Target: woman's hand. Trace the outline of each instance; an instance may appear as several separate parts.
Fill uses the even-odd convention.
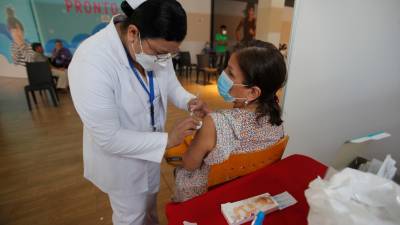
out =
[[[188,118],[176,124],[173,129],[169,132],[168,136],[167,149],[173,147],[174,147],[182,143],[183,143],[185,137],[191,135],[193,135],[196,130],[196,127],[199,126],[200,122],[191,117]]]
[[[208,114],[212,112],[208,107],[206,103],[202,100],[198,98],[193,98],[195,99],[191,99],[188,103],[188,109],[189,111],[194,113],[196,117],[203,118],[208,115]]]

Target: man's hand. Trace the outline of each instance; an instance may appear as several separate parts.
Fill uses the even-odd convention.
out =
[[[173,129],[169,132],[168,136],[167,149],[178,145],[182,143],[183,143],[185,137],[191,135],[193,135],[196,130],[196,127],[199,126],[200,122],[191,117],[188,118],[176,124]]]
[[[191,99],[188,103],[188,109],[189,111],[194,113],[196,117],[203,118],[208,115],[208,114],[212,112],[208,107],[206,103],[200,99],[198,98],[193,98],[195,99]]]

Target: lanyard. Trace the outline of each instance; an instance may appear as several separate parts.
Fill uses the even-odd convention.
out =
[[[128,54],[128,58],[130,66],[136,77],[147,94],[148,94],[149,98],[150,107],[151,121],[151,125],[154,133],[154,131],[156,131],[154,111],[154,101],[155,97],[154,84],[154,75],[153,71],[151,71],[147,72],[149,79],[149,90],[146,86],[143,80],[139,74],[139,73],[135,67],[132,60],[130,56]]]

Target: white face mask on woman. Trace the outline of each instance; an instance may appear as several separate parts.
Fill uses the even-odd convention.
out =
[[[159,67],[163,68],[167,66],[167,61],[171,58],[171,54],[165,54],[157,56],[144,53],[140,36],[139,32],[139,37],[140,53],[136,53],[136,51],[134,51],[134,52],[135,56],[135,61],[139,63],[146,71],[153,71]],[[133,42],[132,45],[133,51],[134,47]]]

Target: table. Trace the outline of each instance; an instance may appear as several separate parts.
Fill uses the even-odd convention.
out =
[[[169,225],[182,225],[184,221],[195,222],[199,225],[222,225],[227,224],[220,210],[220,205],[223,203],[236,201],[267,192],[273,195],[288,191],[299,203],[283,210],[266,215],[264,224],[273,225],[273,224],[280,225],[306,225],[309,208],[303,192],[308,188],[308,184],[318,176],[323,177],[327,169],[325,165],[308,157],[300,155],[292,155],[272,165],[266,167],[246,176],[240,178],[216,188],[202,195],[182,203],[169,203],[166,207],[166,214]]]

